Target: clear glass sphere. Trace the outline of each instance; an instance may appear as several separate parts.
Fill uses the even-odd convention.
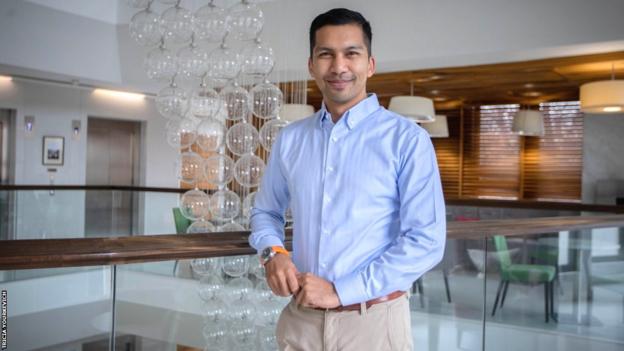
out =
[[[209,206],[210,198],[207,194],[202,191],[198,190],[189,190],[182,195],[180,202],[180,210],[183,216],[189,219],[194,221],[204,217],[209,213]]]
[[[222,323],[226,321],[227,311],[227,303],[220,298],[215,296],[216,297],[208,298],[206,299],[202,298],[203,302],[201,307],[205,325],[206,324],[217,323]]]
[[[264,24],[264,16],[259,7],[254,4],[248,3],[240,3],[230,8],[228,24],[230,28],[230,34],[237,40],[251,40],[256,38],[262,29]]]
[[[276,140],[277,136],[281,130],[283,128],[287,125],[286,121],[279,119],[274,119],[265,123],[261,128],[259,133],[260,141],[265,150],[270,152],[273,145]]]
[[[233,279],[227,282],[226,287],[228,294],[228,301],[231,305],[238,304],[243,300],[248,300],[254,292],[254,287],[252,282],[247,278],[242,276]],[[244,318],[244,316],[240,316],[239,318]],[[253,316],[250,317],[253,319]]]
[[[169,145],[175,149],[188,148],[196,141],[197,137],[197,124],[195,119],[185,118],[179,121],[170,121],[166,129],[166,140]]]
[[[218,93],[212,88],[205,86],[201,86],[197,89],[193,90],[190,97],[190,113],[194,116],[201,119],[211,117],[217,117],[224,104]]]
[[[255,326],[253,321],[245,320],[234,320],[230,323],[229,334],[235,350],[255,350]]]
[[[202,277],[208,275],[220,275],[222,268],[222,258],[218,257],[212,258],[203,258],[193,259],[191,262],[191,267],[194,273]]]
[[[233,179],[234,167],[234,161],[230,157],[221,154],[217,154],[209,157],[204,162],[203,168],[204,174],[204,179],[211,184],[219,186],[224,186],[229,183]]]
[[[256,304],[256,319],[259,324],[264,325],[268,325],[275,326],[283,307],[282,303],[274,299],[270,299],[264,302]]]
[[[148,7],[150,0],[126,0],[127,5],[134,8],[143,9]]]
[[[216,192],[211,196],[210,203],[210,212],[215,219],[223,221],[228,221],[234,218],[239,214],[240,208],[240,199],[238,195],[234,192],[229,190],[224,189]]]
[[[263,45],[257,41],[252,41],[245,46],[241,51],[241,56],[243,61],[241,69],[241,73],[251,76],[258,76],[263,77],[271,72],[275,63],[275,60],[272,48]]]
[[[255,276],[261,279],[256,285],[255,288],[254,301],[258,304],[264,303],[270,300],[274,299],[274,295],[267,282],[263,273],[262,277],[258,277],[258,275]],[[257,258],[256,260],[260,266],[264,267]],[[252,273],[251,267],[249,272]],[[260,270],[255,270],[258,271]]]
[[[252,106],[252,110],[253,114],[262,119],[267,119],[275,117],[279,112],[283,102],[283,95],[280,89],[273,84],[264,82],[256,85],[250,91],[250,99]]]
[[[227,12],[223,9],[209,4],[198,9],[195,14],[194,28],[196,40],[211,42],[221,42],[228,30],[227,21]]]
[[[147,55],[144,62],[144,67],[148,78],[158,81],[165,81],[169,82],[177,72],[178,68],[177,57],[174,52],[163,47],[159,47],[152,49]]]
[[[160,18],[160,24],[163,36],[166,41],[171,41],[177,43],[185,43],[190,41],[193,33],[193,15],[189,10],[175,6],[164,11]]]
[[[229,346],[231,337],[228,326],[221,324],[213,323],[211,324],[206,324],[203,329],[203,334],[206,345],[203,351],[230,351]]]
[[[225,125],[219,120],[210,117],[201,121],[197,127],[197,136],[196,143],[203,151],[210,152],[216,151],[222,146],[223,146],[226,133]]]
[[[168,86],[161,90],[156,97],[156,105],[157,109],[165,118],[172,119],[182,119],[187,113],[189,106],[189,98],[187,92],[184,90],[175,86]]]
[[[230,80],[236,78],[240,71],[242,63],[240,55],[235,51],[222,46],[215,48],[209,55],[210,68],[207,72],[207,76],[214,79],[221,79]]]
[[[258,289],[258,285],[265,279],[266,272],[265,268],[262,264],[259,259],[255,259],[252,257],[250,257],[250,265],[249,274],[254,275],[257,279],[261,280],[260,281],[256,287],[256,294],[255,296],[259,297],[258,295],[262,291]]]
[[[230,223],[227,223],[217,227],[217,231],[220,232],[227,232],[244,231],[245,229],[244,227],[237,223],[233,222],[228,222]]]
[[[223,258],[223,272],[231,277],[240,277],[244,275],[248,272],[249,268],[249,256],[245,255],[239,256],[229,256]]]
[[[263,160],[256,156],[252,154],[248,154],[243,156],[236,162],[234,176],[238,183],[246,187],[255,187],[259,185],[264,169],[265,165]]]
[[[204,233],[214,232],[216,231],[216,227],[210,222],[202,219],[199,220],[194,222],[188,227],[186,232],[187,234]]]
[[[223,296],[228,295],[224,291],[225,283],[221,277],[217,275],[213,274],[209,274],[201,277],[199,281],[199,287],[198,294],[202,300],[207,301],[220,298]]]
[[[149,9],[146,9],[135,14],[130,20],[129,27],[130,36],[139,44],[143,46],[153,46],[158,45],[161,39],[161,35],[160,18],[157,13],[154,12]]]
[[[257,329],[256,334],[256,340],[258,347],[258,351],[270,351],[279,350],[276,337],[275,328],[272,324],[267,326],[262,326]]]
[[[226,288],[230,293],[231,299],[229,302],[230,309],[227,318],[231,323],[242,322],[253,322],[255,319],[255,313],[256,309],[254,304],[247,298],[247,294],[253,292],[253,284],[246,278],[240,277],[231,280],[226,286]],[[238,286],[230,287],[231,282],[237,282]],[[245,284],[241,281],[237,281],[240,280],[247,280],[250,285]]]
[[[251,103],[250,96],[247,90],[237,85],[229,85],[221,90],[220,95],[222,100],[224,101],[227,112],[226,118],[233,121],[237,121],[246,118],[251,111],[250,108]]]
[[[251,211],[254,204],[255,199],[257,192],[256,193],[255,191],[248,194],[243,201],[242,206],[242,215],[248,219],[251,215]]]
[[[210,68],[209,57],[209,51],[203,48],[191,45],[183,47],[178,51],[177,56],[179,75],[183,78],[189,79],[202,77]]]
[[[179,178],[181,181],[193,184],[198,181],[202,179],[203,175],[203,161],[202,157],[198,154],[194,152],[188,151],[190,152],[185,152],[180,155],[180,167]]]
[[[239,216],[235,218],[234,221],[235,222],[240,225],[244,228],[249,229],[250,227],[250,222],[249,218],[243,217],[244,216]]]
[[[234,125],[228,129],[226,136],[226,145],[231,152],[239,156],[252,153],[257,149],[259,142],[259,135],[255,127],[249,123],[242,122]]]

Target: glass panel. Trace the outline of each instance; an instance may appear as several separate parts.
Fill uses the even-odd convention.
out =
[[[130,337],[144,347],[148,344],[150,349],[180,349],[184,347],[212,350],[276,350],[275,336],[275,325],[282,308],[289,302],[289,298],[280,298],[273,295],[266,284],[263,270],[256,255],[219,258],[173,261],[119,266],[117,275],[116,310],[116,335]],[[161,268],[163,267],[175,267],[175,271]]]
[[[498,256],[498,265],[488,272],[486,342],[486,349],[524,350],[528,349],[539,350],[563,349],[568,350],[621,350],[624,342],[624,273],[623,228],[605,228],[543,234],[534,236],[497,238],[489,241],[488,248]],[[509,344],[508,340],[514,340],[513,345]]]
[[[0,191],[0,239],[36,239],[102,237],[154,234],[172,234],[176,233],[172,208],[179,207],[179,193],[94,190],[21,190],[19,191]]]
[[[410,301],[412,312],[412,323],[413,343],[417,349],[419,345],[429,345],[428,350],[480,350],[482,345],[484,279],[486,266],[491,264],[492,257],[486,256],[485,241],[477,240],[448,240],[445,250],[444,260],[436,267],[425,275],[414,284]]]
[[[6,326],[7,330],[6,341],[8,350],[108,350],[111,330],[111,313],[112,309],[111,288],[111,268],[107,266],[96,266],[92,267],[76,268],[69,272],[63,269],[48,269],[46,276],[41,277],[40,270],[0,271],[0,289],[5,297],[8,317]],[[5,279],[13,276],[20,276],[19,280]]]
[[[552,217],[565,216],[577,216],[581,213],[577,211],[569,211],[545,209],[533,209],[513,208],[470,206],[447,206],[447,220],[452,221],[461,221],[480,220],[499,219],[522,218]]]

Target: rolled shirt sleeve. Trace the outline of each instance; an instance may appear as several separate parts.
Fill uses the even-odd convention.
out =
[[[430,139],[425,132],[421,132],[402,147],[400,165],[397,182],[400,204],[400,233],[386,251],[361,269],[337,279],[333,282],[342,305],[348,305],[369,300],[373,298],[386,295],[394,291],[408,289],[414,281],[441,261],[444,252],[446,233],[446,216],[442,188],[435,153]]]
[[[279,136],[273,146],[268,163],[264,171],[260,186],[256,195],[254,203],[252,207],[250,220],[251,224],[251,234],[249,238],[249,244],[259,252],[263,249],[269,246],[284,246],[285,235],[284,234],[284,227],[285,223],[284,214],[289,202],[289,196],[288,187],[280,159],[281,139]]]

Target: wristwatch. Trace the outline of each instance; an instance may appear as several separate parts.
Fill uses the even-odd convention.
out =
[[[289,253],[286,249],[281,246],[269,246],[262,250],[261,254],[260,255],[260,260],[262,264],[263,265],[264,265],[270,261],[276,254],[280,253],[284,254],[289,255]]]

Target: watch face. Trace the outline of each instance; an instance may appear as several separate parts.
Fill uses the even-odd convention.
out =
[[[264,260],[268,260],[266,259],[270,258],[272,252],[272,248],[270,247],[268,247],[264,249],[261,254],[261,258]]]

